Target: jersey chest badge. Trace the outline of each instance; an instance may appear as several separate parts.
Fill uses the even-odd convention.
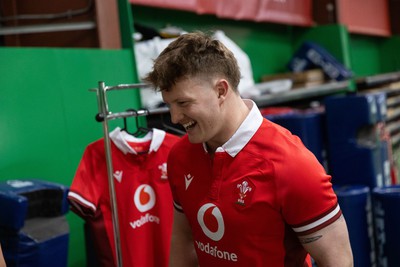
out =
[[[234,195],[234,202],[236,207],[239,208],[245,208],[249,206],[250,206],[253,194],[254,194],[255,189],[256,189],[254,185],[250,180],[245,178],[240,181],[240,182],[235,184],[233,197]]]
[[[167,163],[164,163],[160,165],[159,164],[158,168],[161,172],[161,180],[166,180],[168,179],[167,170]]]

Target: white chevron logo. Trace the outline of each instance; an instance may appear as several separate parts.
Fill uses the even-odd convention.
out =
[[[185,189],[187,190],[194,177],[195,176],[190,175],[192,174],[188,174],[184,176],[185,178]]]
[[[122,178],[123,171],[115,171],[113,175],[114,178],[119,182],[121,182]]]

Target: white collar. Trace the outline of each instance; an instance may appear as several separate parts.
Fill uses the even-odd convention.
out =
[[[248,99],[244,99],[245,103],[250,110],[249,114],[247,116],[235,133],[231,137],[229,140],[220,147],[217,148],[216,152],[221,152],[225,151],[227,153],[232,157],[235,157],[251,139],[261,125],[263,120],[263,117],[257,106],[254,101]],[[203,145],[206,151],[207,151],[205,142]]]
[[[127,143],[130,142],[141,143],[146,142],[151,140],[150,147],[148,153],[155,152],[159,149],[165,137],[166,133],[165,131],[154,128],[143,137],[141,138],[137,138],[124,131],[120,127],[116,127],[110,134],[110,138],[117,147],[125,154],[129,153],[134,154],[139,154]]]

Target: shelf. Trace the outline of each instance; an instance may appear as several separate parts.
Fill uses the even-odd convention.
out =
[[[387,107],[394,107],[400,105],[400,96],[395,96],[393,97],[388,97],[387,100]]]
[[[400,121],[396,121],[394,122],[390,122],[386,124],[386,128],[388,132],[392,135],[394,135],[392,134],[400,131]]]
[[[89,1],[75,0],[69,0],[57,1],[53,4],[46,0],[44,1],[5,1],[2,7],[0,34],[2,38],[2,46],[11,47],[52,47],[85,48],[121,49],[121,36],[119,20],[119,11],[117,1],[109,1],[93,0]]]
[[[400,79],[400,72],[391,72],[389,73],[381,74],[358,78],[356,82],[357,84],[358,89],[365,89],[377,86],[379,86],[393,82],[399,81]]]
[[[400,133],[396,134],[392,136],[391,137],[391,142],[393,146],[396,146],[400,144]]]
[[[96,29],[96,22],[88,21],[86,22],[65,23],[51,24],[33,25],[6,27],[0,27],[0,35],[6,35],[25,34],[36,33],[53,32],[68,31],[87,30]]]
[[[334,82],[312,87],[293,89],[290,91],[282,93],[274,94],[263,95],[253,99],[258,106],[261,107],[284,103],[288,102],[308,99],[310,98],[326,96],[332,94],[338,93],[345,92],[349,91],[349,81],[344,81],[342,82]]]
[[[388,109],[387,113],[387,117],[386,121],[391,121],[396,119],[400,117],[400,110],[396,109]]]

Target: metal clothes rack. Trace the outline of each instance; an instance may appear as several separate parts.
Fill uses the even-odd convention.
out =
[[[118,267],[122,267],[123,266],[119,227],[118,214],[118,208],[117,206],[115,190],[113,178],[113,172],[111,148],[109,133],[108,121],[119,118],[124,118],[136,116],[146,116],[152,114],[161,114],[166,113],[170,110],[166,107],[151,110],[143,109],[132,111],[127,111],[115,113],[110,112],[108,107],[107,94],[108,91],[130,89],[136,89],[149,87],[149,85],[140,83],[136,84],[122,84],[114,86],[106,86],[104,82],[98,82],[98,88],[90,89],[90,91],[95,91],[97,95],[98,108],[99,112],[96,116],[96,120],[103,123],[103,129],[107,170],[107,174],[109,186],[112,217],[114,236],[114,241],[116,252],[116,263]]]

